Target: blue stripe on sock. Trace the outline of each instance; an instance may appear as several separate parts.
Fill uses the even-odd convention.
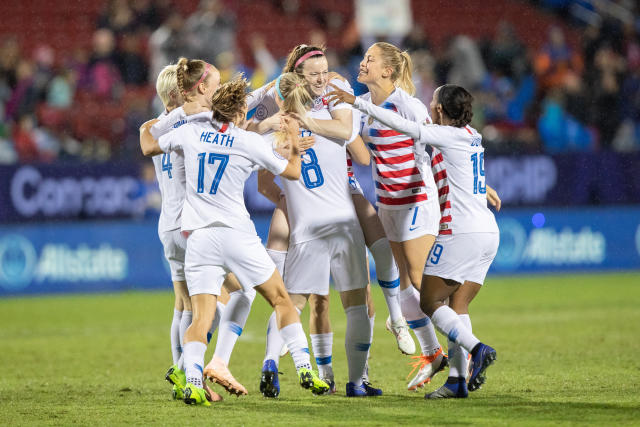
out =
[[[459,334],[459,332],[457,328],[453,328],[448,334],[448,340],[454,342],[455,342]]]
[[[355,349],[358,351],[368,351],[370,347],[371,344],[369,343],[356,343],[355,345]]]
[[[212,337],[212,333],[210,332],[208,332],[207,335],[207,343],[210,343]]]
[[[379,286],[383,288],[393,289],[394,288],[398,287],[400,283],[399,278],[392,281],[385,281],[378,279]]]
[[[239,336],[242,334],[243,328],[242,328],[238,325],[234,323],[230,322],[228,328],[229,326],[229,330]]]
[[[331,364],[332,362],[332,356],[329,356],[325,357],[315,357],[317,365],[324,365]]]
[[[425,317],[421,319],[407,321],[408,324],[411,329],[414,329],[426,326],[430,323],[429,317]]]
[[[194,363],[194,365],[202,374],[203,372],[203,367],[199,365]]]
[[[302,351],[308,354],[310,354],[309,348],[302,348]]]

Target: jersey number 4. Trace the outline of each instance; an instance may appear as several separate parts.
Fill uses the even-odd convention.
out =
[[[218,186],[223,175],[229,159],[229,155],[218,154],[214,153],[209,153],[207,164],[215,167],[217,160],[217,169],[215,173],[214,178],[209,191],[209,194],[216,194],[217,192]],[[199,167],[198,171],[197,188],[197,193],[204,193],[205,160],[207,153],[199,153],[198,156]]]
[[[172,165],[170,157],[170,156],[171,155],[166,153],[162,155],[162,171],[165,172],[165,170],[168,174],[169,179],[172,179],[172,175],[171,171],[172,169]]]
[[[302,156],[301,169],[301,173],[305,187],[311,189],[319,187],[323,185],[324,179],[315,151],[311,148],[308,148],[304,156]]]
[[[474,183],[473,194],[486,194],[485,174],[484,167],[484,153],[479,153],[475,153],[471,155],[471,160],[473,167]]]

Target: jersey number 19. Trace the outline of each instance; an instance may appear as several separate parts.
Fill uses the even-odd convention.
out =
[[[473,194],[486,194],[486,190],[484,166],[484,153],[479,153],[475,153],[471,155],[471,160],[473,167],[474,181],[474,185]]]

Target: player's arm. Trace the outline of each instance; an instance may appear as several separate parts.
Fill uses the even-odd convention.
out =
[[[140,128],[140,145],[142,152],[144,156],[153,156],[164,153],[160,148],[158,141],[151,135],[150,129],[159,119],[154,119],[144,123]]]
[[[334,110],[331,112],[332,118],[331,120],[325,120],[315,119],[308,116],[295,116],[304,127],[313,133],[326,137],[346,140],[350,139],[352,131],[352,114],[350,109],[346,108],[344,109]]]
[[[282,191],[280,187],[275,183],[275,175],[267,170],[263,169],[258,171],[258,189],[259,193],[275,204],[279,204],[278,203],[282,195]]]
[[[296,120],[285,116],[283,120],[287,135],[287,138],[290,145],[290,151],[287,165],[284,170],[280,175],[284,178],[291,180],[295,180],[299,179],[301,172],[301,154],[299,144],[299,127]]]
[[[280,123],[282,115],[281,113],[277,113],[261,121],[256,121],[252,119],[247,125],[246,130],[254,132],[263,135],[271,130],[276,131],[280,130]]]
[[[348,151],[351,156],[352,160],[361,165],[369,165],[371,157],[370,153],[360,135],[356,135],[356,136],[347,146]]]
[[[491,206],[492,206],[497,210],[495,211],[500,211],[501,205],[501,200],[498,195],[497,191],[488,185],[486,185],[486,196],[487,200]]]

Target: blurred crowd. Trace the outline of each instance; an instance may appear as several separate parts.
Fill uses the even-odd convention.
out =
[[[26,52],[15,37],[5,36],[0,42],[0,164],[70,160],[103,160],[129,158],[138,153],[138,126],[163,108],[154,95],[155,78],[164,65],[176,61],[179,56],[201,58],[219,67],[223,81],[237,72],[244,72],[256,88],[276,77],[285,59],[271,53],[268,40],[259,34],[242,34],[249,40],[247,53],[238,48],[237,16],[219,0],[202,0],[194,13],[182,15],[171,0],[110,0],[97,19],[89,50],[79,47],[69,51],[56,51],[44,44]],[[543,0],[535,2],[566,18],[580,33],[580,45],[570,45],[562,27],[549,27],[544,45],[537,49],[519,38],[512,22],[499,22],[491,38],[476,40],[465,35],[453,35],[441,46],[433,46],[425,29],[417,25],[401,44],[412,53],[417,96],[427,105],[435,88],[445,82],[463,85],[475,95],[474,126],[483,133],[486,149],[499,153],[551,153],[604,150],[631,151],[640,149],[640,39],[636,2],[602,1],[587,9],[592,2]],[[341,31],[341,48],[328,51],[330,67],[349,78],[358,94],[367,90],[355,81],[358,65],[365,50],[352,23],[329,15],[312,16],[324,30],[310,30],[306,40],[292,38],[290,47],[301,42],[323,44],[331,37],[333,27]],[[286,13],[299,14],[295,1],[272,1],[274,7],[286,8]],[[593,15],[577,13],[576,3]]]

